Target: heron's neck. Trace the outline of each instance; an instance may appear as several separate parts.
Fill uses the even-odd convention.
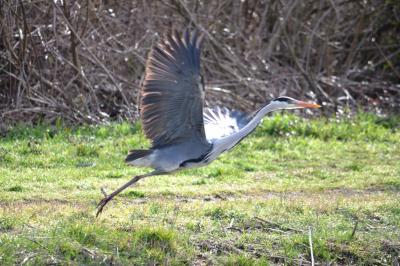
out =
[[[263,118],[266,114],[280,108],[275,105],[276,104],[270,103],[259,110],[249,122],[241,129],[233,134],[215,141],[214,145],[217,149],[221,149],[221,152],[231,149],[233,147],[254,130],[259,124]]]

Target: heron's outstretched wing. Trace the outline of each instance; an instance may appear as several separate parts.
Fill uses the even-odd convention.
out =
[[[144,83],[141,93],[141,115],[144,131],[146,135],[153,143],[153,147],[162,146],[169,144],[182,142],[190,138],[197,137],[202,141],[206,142],[203,120],[204,87],[202,85],[200,73],[200,48],[201,38],[197,32],[191,33],[187,30],[182,37],[177,34],[167,37],[153,48],[146,66],[146,74]]]
[[[250,117],[246,114],[239,111],[231,111],[224,107],[217,107],[211,108],[206,108],[204,112],[204,124],[207,140],[211,142],[216,139],[222,138],[230,135],[238,131],[246,125],[250,121]]]

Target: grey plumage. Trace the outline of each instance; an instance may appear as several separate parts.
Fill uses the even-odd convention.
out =
[[[126,158],[125,157],[125,162],[128,163],[132,161],[134,161],[140,158],[150,155],[152,152],[152,150],[131,150]]]
[[[146,166],[154,168],[159,173],[169,172],[178,169],[183,162],[189,160],[195,160],[210,150],[211,144],[206,140],[203,117],[204,87],[201,83],[200,70],[200,52],[201,38],[197,32],[186,31],[182,39],[176,34],[166,38],[154,47],[148,59],[145,79],[141,93],[141,115],[144,132],[152,142],[152,146],[149,152],[140,157],[138,153],[131,154],[125,159],[127,163],[136,166]]]
[[[204,89],[201,83],[200,70],[200,50],[201,38],[197,32],[191,33],[186,31],[182,40],[176,33],[162,41],[153,49],[148,60],[145,79],[141,94],[141,114],[144,131],[147,137],[152,140],[153,148],[171,144],[181,143],[193,138],[206,142],[204,129],[202,112],[204,99]]]
[[[298,101],[288,97],[281,97],[264,106],[251,116],[238,111],[231,111],[223,107],[206,108],[203,114],[203,108],[205,92],[200,73],[200,49],[202,38],[197,31],[190,33],[187,29],[182,38],[176,33],[161,40],[152,50],[146,65],[146,73],[144,83],[140,92],[140,111],[144,133],[152,141],[152,147],[148,150],[134,150],[129,153],[125,161],[130,165],[154,168],[153,172],[133,177],[130,181],[102,199],[98,205],[97,216],[101,213],[105,205],[115,196],[144,177],[170,173],[183,168],[203,166],[213,161],[222,153],[232,148],[255,129],[265,115],[269,112],[279,109],[310,108],[318,108],[318,105]]]

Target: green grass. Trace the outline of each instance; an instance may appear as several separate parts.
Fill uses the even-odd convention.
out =
[[[248,139],[207,167],[179,172],[166,176],[151,177],[140,181],[136,186],[124,192],[107,206],[100,218],[95,219],[95,205],[101,198],[100,187],[113,191],[133,176],[150,170],[128,167],[122,161],[130,149],[148,147],[149,143],[141,133],[140,125],[121,123],[104,126],[86,126],[72,128],[59,123],[55,126],[15,127],[0,142],[0,265],[74,264],[85,265],[114,264],[164,264],[171,265],[202,264],[247,265],[297,264],[310,262],[309,229],[311,231],[315,261],[321,264],[392,264],[400,255],[400,117],[382,118],[364,113],[352,119],[323,119],[308,120],[287,114],[278,114],[266,120]]]

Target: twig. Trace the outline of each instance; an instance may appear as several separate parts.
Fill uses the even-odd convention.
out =
[[[52,251],[47,247],[43,245],[39,242],[35,240],[28,237],[23,237],[26,239],[34,243],[44,249],[50,253],[53,253],[53,251]]]
[[[87,50],[87,51],[101,68],[103,69],[114,85],[118,90],[120,93],[124,101],[127,106],[130,106],[130,102],[128,100],[117,82],[109,70],[98,58],[91,50],[86,44],[79,36],[75,30],[69,22],[60,8],[57,4],[53,3],[57,10],[58,8],[59,12],[61,12],[63,19],[64,17],[64,22],[68,25],[69,29],[76,35],[76,37],[79,41]]]
[[[359,221],[358,217],[356,217],[356,221],[352,231],[352,233],[350,237],[350,239],[354,239],[353,238],[356,232],[358,225]]]
[[[274,231],[281,232],[281,233],[285,231],[291,231],[299,233],[305,233],[301,230],[285,226],[283,226],[279,224],[269,221],[266,220],[259,217],[255,217],[253,218],[261,222],[277,228],[279,229],[268,228],[269,230]]]
[[[400,74],[394,66],[391,60],[390,59],[384,52],[381,48],[378,43],[374,42],[374,44],[377,48],[380,53],[387,64],[392,70],[394,74],[395,73],[398,79],[399,78],[400,80]],[[398,53],[400,50],[397,50],[397,54]],[[396,56],[396,53],[394,53],[395,54]]]
[[[313,266],[315,265],[313,251],[312,235],[312,231],[310,226],[309,229],[308,233],[309,239],[309,243],[310,251],[311,261],[311,265]]]
[[[287,9],[283,20],[277,20],[276,25],[276,29],[273,34],[271,39],[270,39],[268,47],[266,51],[266,58],[269,60],[278,42],[281,37],[282,31],[284,31],[284,30],[294,8],[297,6],[298,0],[296,0],[292,2],[292,3]]]
[[[31,253],[22,260],[19,265],[23,265],[33,258],[38,254],[36,253]]]

